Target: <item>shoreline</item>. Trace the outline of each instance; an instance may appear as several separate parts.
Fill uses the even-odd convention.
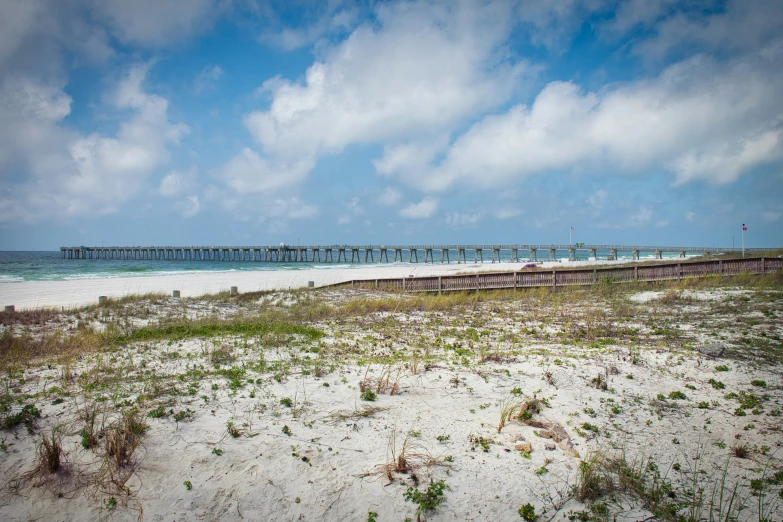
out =
[[[59,281],[31,281],[0,283],[0,297],[4,306],[13,305],[18,310],[25,310],[45,308],[72,308],[96,304],[100,295],[115,298],[150,293],[171,294],[172,290],[179,290],[182,297],[192,298],[228,291],[231,286],[237,286],[240,293],[259,291],[305,288],[310,280],[318,287],[353,280],[365,279],[398,278],[409,276],[419,277],[497,271],[517,271],[526,263],[518,262],[496,263],[448,264],[419,264],[342,268],[324,269],[237,271],[221,271],[149,276],[105,278],[89,278]],[[548,261],[540,263],[540,268],[592,266],[610,264],[638,263],[634,260],[591,261]]]

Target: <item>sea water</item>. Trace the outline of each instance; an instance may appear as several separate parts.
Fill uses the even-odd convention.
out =
[[[184,273],[258,271],[287,271],[308,269],[361,268],[396,265],[410,266],[405,251],[406,261],[394,263],[364,262],[351,263],[343,262],[290,262],[284,263],[259,261],[137,260],[71,259],[63,259],[60,251],[50,252],[0,252],[0,283],[9,283],[29,281],[57,281],[102,278],[146,277]],[[466,253],[468,265],[482,261],[475,259],[473,251],[469,249]],[[548,261],[548,250],[538,250],[538,261]],[[501,262],[512,262],[510,251],[501,251]],[[640,256],[641,260],[654,259],[654,252],[641,251]],[[568,260],[568,251],[557,251],[557,260],[564,261]],[[492,252],[485,249],[483,263],[492,263]],[[632,252],[618,252],[618,259],[632,259]],[[453,250],[448,253],[452,264],[457,264],[457,252]],[[578,260],[588,260],[588,251],[578,251]],[[598,250],[598,259],[606,259],[611,252]],[[528,254],[523,249],[518,260],[523,263],[530,261],[521,254]],[[419,264],[424,262],[424,251],[418,251]],[[440,262],[440,251],[435,251],[435,265]],[[665,258],[677,257],[677,253],[664,253]],[[374,254],[377,261],[378,255],[377,250]]]

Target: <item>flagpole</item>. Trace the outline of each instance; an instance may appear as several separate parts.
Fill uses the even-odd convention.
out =
[[[742,225],[742,255],[743,259],[745,257],[744,238],[744,232],[746,228],[744,222]]]

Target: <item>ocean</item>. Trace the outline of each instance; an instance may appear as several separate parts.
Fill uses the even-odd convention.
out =
[[[410,266],[410,262],[386,263],[359,263],[293,262],[289,263],[236,261],[187,261],[63,259],[59,251],[52,252],[0,252],[0,283],[9,283],[29,281],[59,281],[87,279],[138,277],[150,277],[162,275],[211,272],[267,271],[290,271],[308,269],[360,268],[395,265]],[[640,259],[654,259],[654,252],[641,251]],[[538,261],[548,260],[548,251],[538,250]],[[618,259],[632,259],[632,252],[619,252]],[[491,251],[484,251],[484,264],[492,263]],[[557,260],[568,259],[568,251],[558,251]],[[511,260],[509,251],[503,251],[500,260],[507,262]],[[598,250],[598,259],[606,259],[610,252]],[[578,251],[578,260],[587,260],[588,252]],[[457,256],[456,251],[450,251],[451,264],[456,264]],[[474,262],[472,251],[467,251],[468,264]],[[677,253],[664,254],[664,258],[677,258]],[[419,259],[424,260],[424,251],[419,251]],[[441,253],[435,252],[436,265]],[[522,257],[520,251],[520,262],[530,261]]]

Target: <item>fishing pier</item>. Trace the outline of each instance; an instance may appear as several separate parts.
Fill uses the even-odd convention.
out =
[[[75,246],[60,247],[63,259],[186,261],[295,263],[299,262],[370,263],[410,262],[439,263],[482,263],[486,261],[500,262],[502,252],[507,260],[518,263],[520,259],[555,261],[559,252],[568,252],[568,260],[576,260],[579,253],[585,253],[584,258],[597,259],[598,251],[607,253],[607,258],[617,259],[620,254],[631,255],[637,261],[642,253],[652,253],[656,259],[662,259],[664,254],[674,254],[683,259],[688,254],[705,255],[723,253],[741,253],[742,249],[671,246],[585,245],[410,245],[403,246],[363,245],[295,246],[283,244],[277,246],[111,246],[107,247]],[[745,253],[761,253],[770,249],[744,248]]]

